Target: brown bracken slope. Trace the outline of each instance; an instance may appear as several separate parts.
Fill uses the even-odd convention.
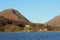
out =
[[[27,19],[20,13],[16,10],[12,9],[7,9],[0,12],[0,32],[15,32],[22,31],[24,29],[25,25],[31,24],[31,22]]]
[[[60,26],[60,15],[55,17],[54,18],[46,23],[45,24],[45,25],[54,26]]]
[[[7,10],[3,10],[0,14],[0,16],[3,16],[5,18],[16,21],[20,21],[20,23],[27,24],[29,24],[31,22],[27,19],[20,13],[16,10],[12,9],[5,9]]]

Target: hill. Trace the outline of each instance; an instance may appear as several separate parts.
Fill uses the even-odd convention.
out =
[[[0,11],[0,16],[2,16],[8,19],[16,21],[20,21],[20,23],[27,24],[31,23],[30,22],[29,20],[24,17],[21,13],[14,9],[7,9],[3,10],[1,13]]]
[[[60,15],[59,15],[55,17],[51,20],[44,24],[45,27],[46,25],[46,28],[50,31],[60,31]]]
[[[54,18],[46,23],[45,22],[46,25],[55,26],[60,26],[60,15],[55,17]]]
[[[0,31],[3,32],[5,31],[5,32],[9,32],[9,31],[12,32],[13,31],[13,32],[18,32],[18,31],[21,31],[24,30],[24,28],[27,25],[31,24],[31,22],[27,19],[20,13],[17,10],[14,10],[14,9],[7,9],[0,12]],[[11,31],[10,29],[12,29]],[[9,29],[7,30],[7,29]],[[5,30],[6,30],[6,31]]]

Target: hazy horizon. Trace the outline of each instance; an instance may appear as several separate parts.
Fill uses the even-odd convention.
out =
[[[21,0],[3,0],[5,1],[1,0],[0,1],[0,11],[5,9],[12,8],[17,10],[24,16],[29,20],[32,22],[37,23],[43,23],[47,22],[47,21],[52,19],[54,17],[58,15],[60,15],[60,0],[23,0],[25,1]]]

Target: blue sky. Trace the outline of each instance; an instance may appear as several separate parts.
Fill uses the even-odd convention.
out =
[[[52,19],[54,17],[58,15],[60,15],[60,0],[0,0],[0,11],[5,9],[12,8],[17,10],[28,19],[32,22],[39,23],[43,23],[47,22],[47,21]]]

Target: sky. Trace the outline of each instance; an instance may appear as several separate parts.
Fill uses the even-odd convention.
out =
[[[32,22],[37,23],[45,23],[50,20],[54,17],[58,15],[60,15],[60,0],[0,0],[0,11],[3,11],[1,10],[12,8],[19,11],[19,12],[29,20]]]

